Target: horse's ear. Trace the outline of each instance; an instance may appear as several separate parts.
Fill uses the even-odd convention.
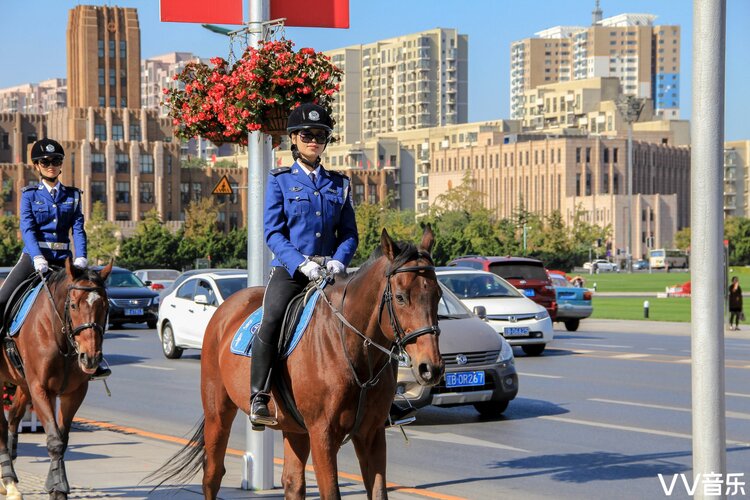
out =
[[[391,261],[393,261],[396,255],[396,250],[395,243],[388,234],[386,229],[384,227],[381,233],[381,245],[382,253]]]
[[[427,223],[424,228],[422,238],[420,245],[420,249],[431,253],[434,242],[434,234],[429,223]]]
[[[99,276],[100,276],[102,280],[106,280],[107,278],[110,274],[112,270],[114,259],[110,259],[110,261],[104,268],[99,271]]]
[[[73,265],[72,257],[65,258],[65,266],[66,272],[71,281],[73,281],[79,277],[81,273],[81,271]]]

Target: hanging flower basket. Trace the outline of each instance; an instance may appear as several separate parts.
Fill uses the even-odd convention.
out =
[[[176,136],[185,139],[201,136],[217,143],[228,142],[246,145],[248,132],[259,130],[272,136],[276,145],[286,133],[286,119],[291,110],[303,102],[315,102],[329,109],[335,94],[338,90],[342,71],[332,64],[329,57],[310,48],[305,48],[295,51],[290,40],[283,39],[277,41],[261,42],[257,48],[249,47],[238,61],[232,65],[222,58],[211,58],[212,67],[202,63],[190,63],[175,78],[181,85],[164,91],[166,105],[172,118]]]

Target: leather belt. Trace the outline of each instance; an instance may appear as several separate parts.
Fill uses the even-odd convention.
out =
[[[43,241],[38,243],[38,247],[54,250],[68,250],[69,246],[69,243],[53,242],[49,242]]]

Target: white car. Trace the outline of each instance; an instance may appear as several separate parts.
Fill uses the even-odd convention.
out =
[[[537,356],[543,353],[547,344],[553,340],[554,336],[552,321],[546,309],[524,295],[506,281],[493,273],[469,268],[449,267],[437,269],[436,273],[439,281],[448,288],[467,306],[474,311],[477,306],[486,308],[486,321],[513,346],[520,346],[528,356]]]
[[[187,279],[161,300],[157,325],[157,331],[165,357],[172,359],[180,358],[185,348],[201,349],[206,327],[218,306],[234,293],[247,287],[247,271],[221,270],[197,274]]]
[[[149,286],[153,290],[159,292],[172,284],[176,278],[180,275],[180,271],[169,269],[140,269],[133,272],[138,278]]]
[[[593,271],[606,272],[616,272],[620,270],[616,264],[604,259],[597,259],[591,262],[587,262],[583,264],[583,268],[590,271],[593,267]]]

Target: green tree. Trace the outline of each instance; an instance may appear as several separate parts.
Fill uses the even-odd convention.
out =
[[[225,235],[219,231],[217,224],[219,208],[212,197],[205,197],[197,201],[192,201],[185,210],[186,218],[183,230],[178,233],[180,239],[177,251],[180,262],[185,266],[192,266],[195,258],[210,258],[212,263],[221,261],[222,243]]]
[[[691,244],[691,231],[690,227],[685,227],[675,233],[674,240],[674,244],[675,248],[685,251],[689,251]]]
[[[725,221],[724,237],[729,241],[729,265],[746,265],[750,264],[750,219],[743,217],[728,217]]]
[[[0,263],[5,266],[13,266],[18,260],[23,248],[23,241],[18,237],[19,231],[19,222],[16,216],[9,215],[0,215]]]
[[[162,222],[157,211],[153,209],[146,213],[144,219],[138,222],[134,236],[125,240],[121,248],[121,254],[117,262],[122,266],[130,269],[145,268],[176,268],[177,261],[176,257],[178,242],[176,238],[165,226]]]
[[[101,201],[97,201],[93,204],[91,216],[85,223],[85,227],[87,235],[87,250],[88,258],[92,265],[99,264],[104,264],[117,255],[120,242],[117,236],[119,229],[117,225],[111,222],[106,219],[106,207]]]

